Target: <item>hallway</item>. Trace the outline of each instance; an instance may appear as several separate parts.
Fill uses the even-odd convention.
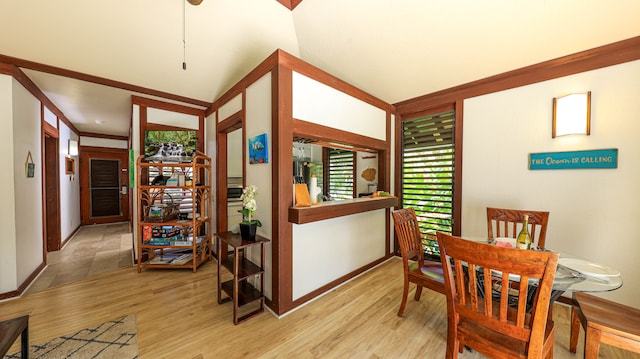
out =
[[[133,268],[133,250],[132,235],[130,231],[128,222],[111,224],[86,226],[81,227],[74,237],[59,251],[47,253],[47,259],[48,265],[45,269],[24,294],[34,293],[49,288],[119,269],[129,267]]]

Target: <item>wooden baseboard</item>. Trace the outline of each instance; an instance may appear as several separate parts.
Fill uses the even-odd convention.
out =
[[[16,290],[4,293],[0,293],[0,300],[2,300],[20,296],[37,277],[44,269],[46,267],[46,263],[42,262],[30,275]]]

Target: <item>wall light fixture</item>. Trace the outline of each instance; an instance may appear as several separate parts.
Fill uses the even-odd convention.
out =
[[[78,142],[79,141],[70,139],[69,141],[68,150],[68,155],[71,156],[77,156],[78,154]]]
[[[590,135],[590,119],[591,91],[583,93],[575,93],[553,99],[553,111],[552,138],[559,136],[570,135],[575,134]]]

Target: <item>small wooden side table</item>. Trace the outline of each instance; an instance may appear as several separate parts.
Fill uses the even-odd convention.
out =
[[[255,241],[242,240],[241,235],[228,232],[223,232],[215,235],[218,258],[218,271],[217,275],[218,303],[222,304],[228,301],[233,301],[233,322],[237,324],[254,316],[264,311],[264,278],[265,256],[265,246],[270,240],[256,234]],[[250,259],[247,253],[247,249],[258,245],[260,252],[260,263],[255,262]],[[231,280],[222,282],[221,273],[223,267],[234,276]],[[223,253],[222,244],[230,246],[234,249],[225,256],[220,255]],[[252,307],[247,313],[240,314],[240,309],[245,306]],[[259,283],[250,284],[249,279],[259,277]],[[227,294],[224,299],[222,293]]]
[[[28,322],[29,316],[27,315],[0,322],[0,358],[5,355],[18,337],[21,336],[21,358],[29,358]]]

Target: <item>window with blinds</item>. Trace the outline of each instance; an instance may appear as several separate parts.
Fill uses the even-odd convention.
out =
[[[354,198],[354,188],[355,152],[347,150],[330,148],[327,151],[328,160],[327,177],[327,191],[330,199],[350,199]]]
[[[402,208],[414,208],[419,222],[421,233],[426,234],[425,249],[425,255],[433,251],[437,252],[437,244],[434,248],[435,231],[452,233],[453,208],[454,137],[455,111],[447,111],[441,113],[403,121],[402,126]]]

